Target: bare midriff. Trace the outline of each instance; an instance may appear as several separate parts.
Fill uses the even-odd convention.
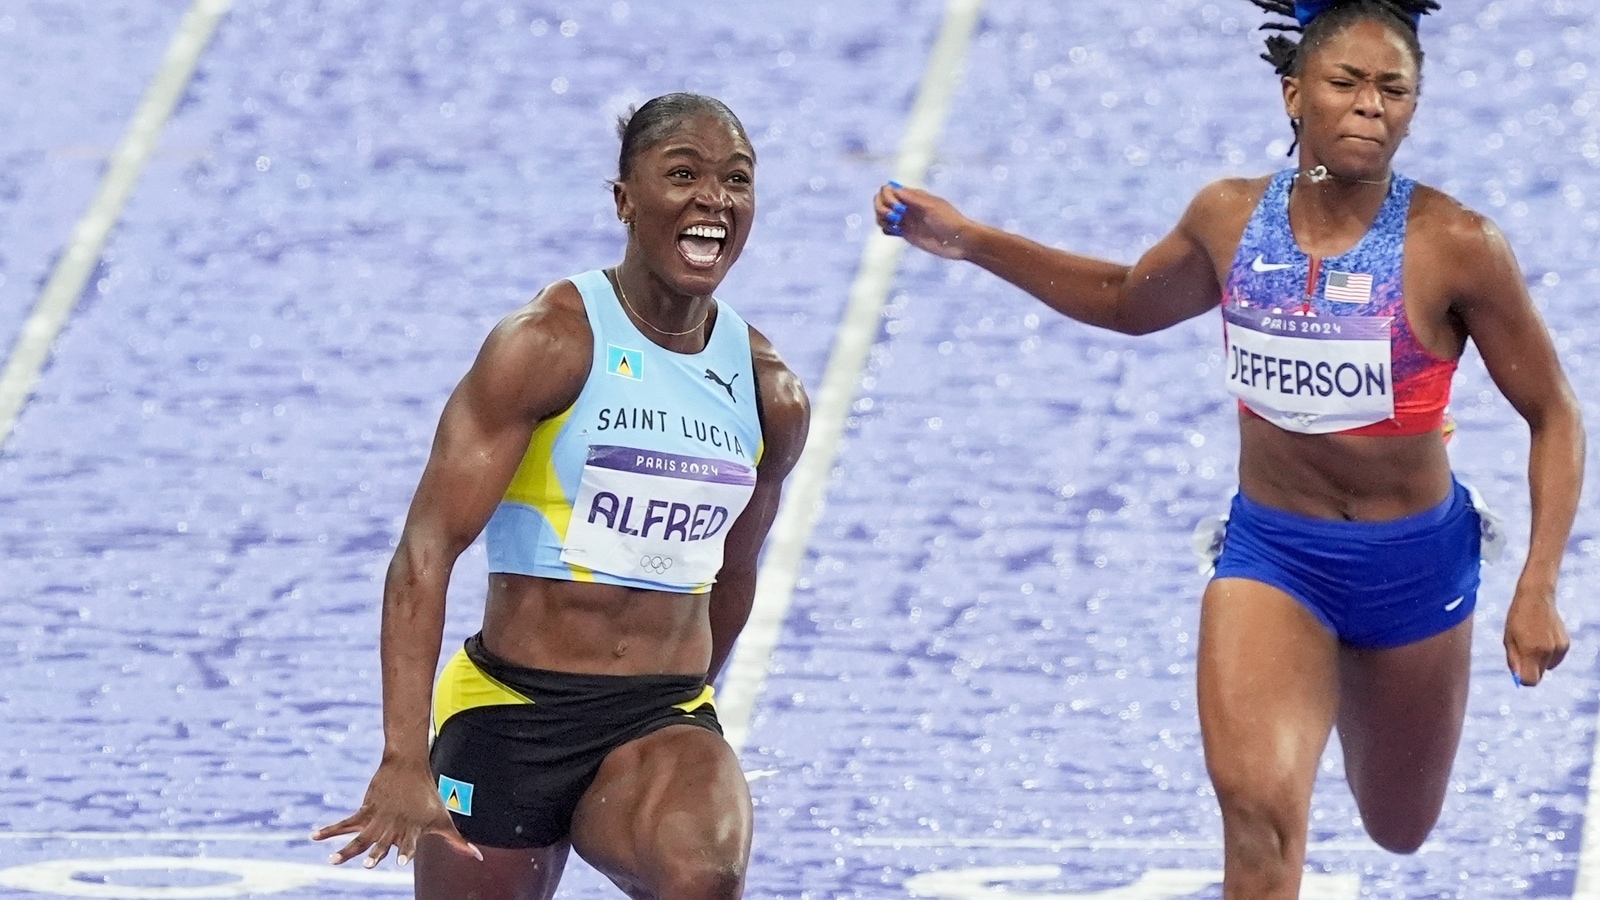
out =
[[[1247,498],[1266,506],[1314,518],[1353,521],[1386,521],[1421,513],[1438,506],[1449,497],[1453,482],[1442,434],[1438,431],[1415,435],[1378,437],[1342,434],[1308,435],[1289,432],[1255,416],[1241,413],[1240,489]]]
[[[704,675],[708,669],[712,645],[708,611],[709,595],[638,590],[614,585],[563,581],[511,574],[490,574],[483,628],[484,648],[514,665],[562,672],[625,675]]]

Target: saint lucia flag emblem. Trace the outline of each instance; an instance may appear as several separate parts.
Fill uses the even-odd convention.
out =
[[[472,797],[474,788],[473,784],[458,781],[442,775],[439,778],[439,793],[447,809],[454,813],[466,816],[472,816]]]
[[[642,382],[642,355],[639,351],[622,348],[615,345],[608,345],[607,373]]]

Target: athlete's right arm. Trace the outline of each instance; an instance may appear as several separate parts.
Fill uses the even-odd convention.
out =
[[[440,656],[445,617],[446,588],[455,561],[484,528],[515,473],[537,424],[573,403],[590,369],[592,338],[577,290],[563,281],[502,322],[489,335],[472,366],[445,404],[431,450],[385,579],[380,640],[384,753],[359,811],[343,821],[312,833],[316,840],[354,833],[355,838],[331,857],[337,865],[366,852],[365,866],[374,866],[395,847],[402,863],[414,855],[417,841],[425,833],[438,833],[461,851],[478,855],[456,832],[434,786],[428,761],[432,684]]]
[[[1025,291],[1066,316],[1085,323],[1126,334],[1145,334],[1163,329],[1218,307],[1221,295],[1218,272],[1228,264],[1254,203],[1246,182],[1231,180],[1210,185],[1195,197],[1174,230],[1149,249],[1133,267],[1062,251],[965,217],[948,202],[926,191],[889,185],[879,190],[874,205],[880,228],[943,258],[968,260]]]

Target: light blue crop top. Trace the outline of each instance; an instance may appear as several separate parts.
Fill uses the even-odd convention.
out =
[[[709,592],[721,567],[724,538],[753,493],[762,444],[748,326],[731,308],[719,301],[712,334],[702,352],[682,355],[659,347],[633,326],[604,273],[595,269],[570,279],[582,296],[593,337],[592,372],[572,406],[537,426],[522,462],[486,529],[489,571],[687,593]]]

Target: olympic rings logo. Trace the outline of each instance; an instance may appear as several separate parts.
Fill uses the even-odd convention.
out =
[[[659,575],[667,572],[673,566],[673,559],[669,557],[645,555],[640,559],[640,567],[646,571]]]

